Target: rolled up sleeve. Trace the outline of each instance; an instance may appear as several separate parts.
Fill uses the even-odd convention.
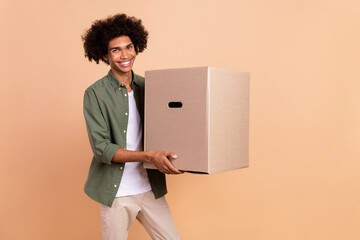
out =
[[[95,93],[92,89],[86,89],[84,96],[84,103],[83,110],[89,139],[92,150],[96,159],[102,162],[107,164],[111,164],[114,155],[120,146],[111,142],[110,133],[110,129],[101,109],[100,105]]]

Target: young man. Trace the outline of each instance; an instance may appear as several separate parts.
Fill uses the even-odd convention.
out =
[[[107,75],[94,83],[84,93],[84,114],[90,143],[94,154],[85,186],[85,193],[91,198],[100,203],[101,227],[103,240],[114,240],[127,239],[129,228],[136,217],[147,231],[152,239],[170,240],[179,238],[178,234],[174,225],[169,208],[164,197],[167,192],[164,174],[181,174],[170,162],[169,158],[177,158],[176,154],[165,151],[143,151],[143,144],[144,78],[134,73],[132,69],[137,54],[145,50],[147,46],[148,33],[142,24],[141,20],[122,14],[118,14],[103,20],[95,21],[90,28],[82,37],[84,45],[85,57],[98,63],[102,61],[110,65],[110,70]],[[145,170],[142,165],[143,162],[152,162],[160,170]]]

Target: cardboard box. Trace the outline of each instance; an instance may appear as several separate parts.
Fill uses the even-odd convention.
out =
[[[177,169],[190,172],[213,174],[214,173],[247,167],[249,160],[249,73],[210,67],[198,67],[194,68],[171,69],[147,71],[145,75],[145,105],[144,150],[167,150],[177,154],[179,158],[171,161]],[[145,163],[144,168],[156,168],[150,163]]]

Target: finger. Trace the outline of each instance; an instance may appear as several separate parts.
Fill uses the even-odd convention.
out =
[[[180,174],[181,172],[173,166],[173,164],[169,161],[167,161],[166,164],[167,168],[172,172],[170,173],[176,174]]]
[[[165,152],[164,151],[165,155],[168,159],[176,159],[178,156],[174,153],[166,151]]]
[[[163,162],[160,163],[159,166],[157,166],[160,172],[167,174],[170,174],[171,171],[170,170],[166,164],[167,163],[163,161]],[[166,160],[167,162],[167,159]]]
[[[168,159],[164,158],[167,159],[158,167],[159,171],[165,174],[174,174],[172,170],[171,170],[167,164],[168,164]]]
[[[162,167],[161,172],[165,174],[171,174],[171,170],[165,166],[166,167]]]

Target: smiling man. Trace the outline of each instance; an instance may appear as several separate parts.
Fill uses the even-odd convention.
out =
[[[143,151],[143,140],[144,78],[134,73],[132,69],[137,54],[145,50],[147,46],[148,33],[140,20],[121,13],[102,20],[95,21],[82,37],[84,45],[85,55],[89,60],[98,63],[102,61],[110,66],[109,73],[86,89],[84,96],[84,113],[90,144],[94,153],[85,187],[85,193],[94,200],[100,203],[101,227],[103,240],[116,240],[127,239],[129,229],[134,220],[138,219],[148,232],[152,239],[170,240],[179,238],[168,206],[164,196],[167,192],[164,174],[182,174],[170,163],[169,158],[177,158],[176,154],[165,151]],[[152,162],[159,170],[144,170],[142,162]]]

